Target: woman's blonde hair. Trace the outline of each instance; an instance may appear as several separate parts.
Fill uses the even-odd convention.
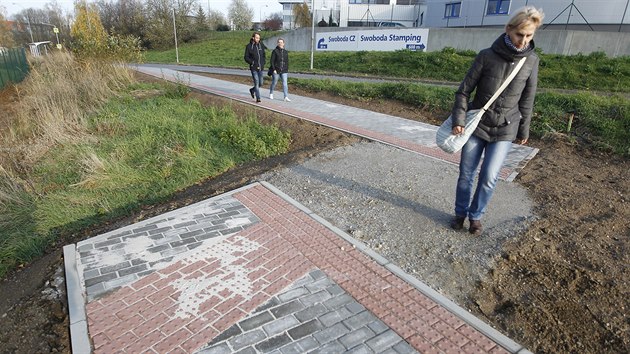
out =
[[[544,18],[544,14],[541,9],[537,9],[531,6],[527,6],[521,8],[515,12],[508,22],[505,27],[506,31],[510,29],[519,29],[528,25],[531,24],[535,25],[535,28],[539,28]]]

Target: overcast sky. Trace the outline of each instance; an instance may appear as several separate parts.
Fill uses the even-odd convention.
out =
[[[263,19],[270,15],[282,11],[282,7],[277,0],[246,0],[247,4],[254,10],[253,22],[258,22],[261,15]],[[6,9],[5,14],[9,17],[27,8],[43,9],[45,5],[52,2],[52,0],[2,0],[0,3]],[[208,7],[213,10],[217,10],[221,12],[227,17],[228,7],[232,0],[198,0],[199,3],[207,13]],[[65,10],[71,14],[73,11],[73,4],[74,0],[57,0],[57,3]]]

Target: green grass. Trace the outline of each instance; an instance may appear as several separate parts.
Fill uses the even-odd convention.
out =
[[[48,152],[34,168],[30,176],[35,193],[18,192],[13,200],[0,206],[3,216],[0,220],[0,277],[17,264],[25,263],[40,255],[46,247],[53,243],[60,233],[74,232],[93,224],[128,214],[143,205],[162,201],[177,191],[219,174],[241,163],[287,152],[290,136],[273,126],[263,126],[253,117],[238,117],[230,109],[205,108],[198,102],[181,99],[182,89],[170,89],[164,96],[138,101],[127,94],[106,104],[104,108],[90,118],[88,125],[89,138],[77,145],[69,144],[57,146]],[[4,183],[10,183],[9,179],[0,179]]]
[[[436,52],[417,52],[405,50],[390,52],[315,52],[314,57],[315,71],[322,73],[337,73],[408,79],[445,81],[456,83],[460,82],[471,65],[476,53],[472,51],[457,51],[451,48]],[[630,93],[630,57],[608,58],[602,53],[570,56],[552,55],[539,52],[540,59],[539,88],[618,92]],[[246,68],[243,58],[244,47],[252,34],[248,30],[239,32],[210,32],[204,41],[182,45],[179,49],[180,63],[199,65],[239,68]],[[310,72],[310,52],[290,52],[290,68],[292,72]],[[145,60],[150,62],[175,63],[175,49],[163,51],[149,51],[145,53]],[[281,35],[281,32],[262,32],[263,39]]]

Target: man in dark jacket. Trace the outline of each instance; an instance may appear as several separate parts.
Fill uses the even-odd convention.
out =
[[[525,7],[516,11],[505,27],[505,32],[487,49],[482,50],[478,55],[456,93],[454,106],[452,112],[453,121],[452,134],[460,134],[464,132],[466,113],[469,109],[481,109],[494,94],[509,75],[520,60],[526,59],[525,63],[513,80],[484,114],[478,126],[462,149],[459,167],[460,171],[456,189],[455,216],[451,222],[451,227],[457,230],[462,229],[465,219],[469,219],[469,232],[479,236],[482,232],[481,218],[485,211],[494,191],[502,165],[514,141],[519,144],[527,143],[537,83],[539,59],[534,51],[533,37],[536,30],[541,24],[544,14],[533,7]],[[473,196],[473,185],[482,154],[484,158],[480,170],[476,189]],[[474,99],[469,104],[470,96],[476,88]]]
[[[256,102],[261,102],[259,88],[262,86],[264,74],[265,58],[265,48],[264,44],[260,42],[260,34],[256,31],[252,36],[250,42],[245,49],[244,59],[249,65],[253,80],[254,86],[249,91],[252,98],[256,97]]]

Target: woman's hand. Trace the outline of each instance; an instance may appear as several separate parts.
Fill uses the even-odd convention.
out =
[[[462,126],[456,126],[452,128],[452,134],[455,135],[459,135],[463,133],[464,133],[464,127]]]
[[[516,144],[523,145],[527,144],[528,140],[527,138],[525,139],[516,139],[515,142]]]

